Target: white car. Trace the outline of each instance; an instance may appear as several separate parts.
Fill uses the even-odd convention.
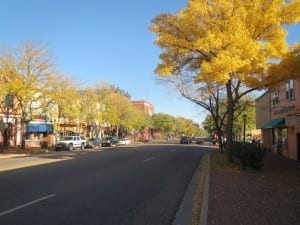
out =
[[[128,138],[123,138],[119,140],[119,145],[127,145],[131,144],[131,140]]]
[[[67,150],[71,151],[75,148],[79,148],[83,150],[84,149],[86,145],[86,141],[84,137],[82,136],[64,136],[63,139],[58,142],[55,146],[55,150],[69,149]]]

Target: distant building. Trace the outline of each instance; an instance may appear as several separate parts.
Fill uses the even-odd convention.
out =
[[[151,118],[154,112],[154,105],[146,101],[140,100],[136,101],[131,101],[134,106],[139,109],[143,111],[149,115]],[[137,139],[144,142],[146,141],[150,141],[152,138],[152,129],[150,128],[146,128],[143,132],[135,133],[135,139]]]
[[[136,100],[138,101],[131,101],[132,103],[135,107],[140,109],[147,113],[150,116],[152,116],[154,112],[154,108],[153,104],[150,103],[146,101],[140,100]]]

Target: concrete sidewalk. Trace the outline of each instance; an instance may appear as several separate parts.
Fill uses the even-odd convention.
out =
[[[210,225],[290,225],[300,225],[300,171],[297,167],[300,163],[299,161],[292,160],[267,153],[264,160],[264,168],[260,171],[246,171],[242,172],[236,171],[227,171],[216,169],[212,166],[210,174],[210,183],[208,207],[208,215],[207,224]]]
[[[0,153],[0,159],[6,159],[10,158],[23,157],[28,156],[28,154],[24,153],[17,154],[15,153]]]

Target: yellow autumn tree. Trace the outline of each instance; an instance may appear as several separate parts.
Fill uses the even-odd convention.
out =
[[[54,65],[52,59],[47,51],[46,47],[42,44],[34,44],[26,41],[21,47],[17,47],[13,50],[2,51],[0,57],[0,72],[2,81],[1,86],[8,94],[13,96],[14,102],[11,113],[16,113],[21,114],[22,133],[24,138],[25,129],[25,125],[29,123],[35,115],[47,115],[48,107],[52,100],[47,95],[47,88],[49,79],[52,74],[55,73]],[[24,139],[22,142],[22,147],[24,147]]]
[[[78,102],[80,98],[80,93],[78,92],[78,88],[79,84],[73,77],[67,76],[59,72],[57,72],[50,75],[47,81],[47,86],[43,86],[43,92],[51,101],[51,105],[49,105],[47,113],[52,117],[50,118],[55,118],[55,133],[57,134],[61,133],[65,134],[62,129],[61,123],[66,123],[66,118],[70,119],[74,119],[74,120],[79,118],[79,109]]]
[[[203,82],[209,84],[224,85],[226,89],[228,113],[226,126],[227,144],[226,148],[228,160],[232,162],[232,131],[235,106],[243,96],[252,91],[264,87],[272,80],[266,72],[270,65],[270,61],[276,59],[280,60],[286,53],[288,48],[285,37],[287,33],[282,25],[297,23],[300,19],[300,0],[285,1],[277,0],[272,1],[266,0],[205,0],[189,0],[188,5],[177,14],[162,14],[153,19],[150,30],[158,35],[155,42],[163,51],[160,56],[161,61],[156,69],[156,73],[161,76],[183,75],[193,73],[195,82]]]
[[[295,44],[297,45],[292,46],[285,56],[283,58],[281,62],[277,64],[272,64],[269,69],[268,72],[268,76],[272,82],[273,81],[275,83],[284,81],[288,79],[299,79],[300,77],[300,44]],[[274,80],[275,77],[278,80]]]

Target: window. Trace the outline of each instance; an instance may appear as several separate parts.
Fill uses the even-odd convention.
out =
[[[286,82],[285,87],[286,91],[285,89],[286,93],[286,100],[294,100],[294,81],[292,80],[290,80]]]
[[[276,91],[272,93],[272,104],[275,105],[279,104],[279,93],[280,92]]]

